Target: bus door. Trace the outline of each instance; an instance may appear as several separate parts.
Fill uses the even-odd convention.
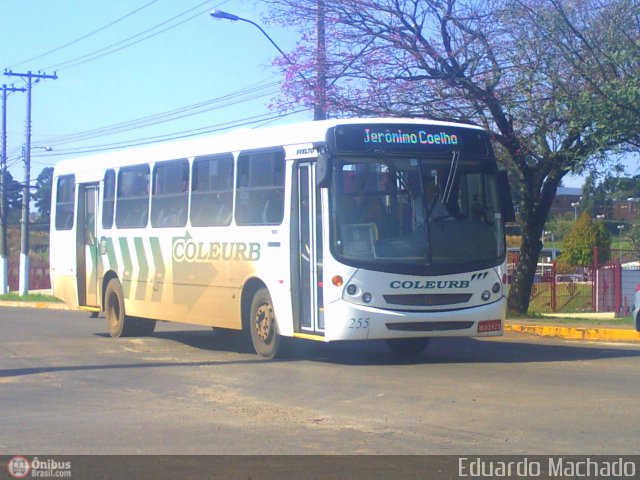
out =
[[[98,284],[98,249],[96,220],[98,196],[98,184],[80,184],[78,195],[78,216],[76,236],[76,255],[78,292],[79,306],[99,307]]]
[[[309,333],[322,334],[324,330],[324,315],[322,291],[322,220],[320,196],[315,184],[315,164],[303,162],[297,165],[296,175],[297,189],[297,230],[294,234],[293,244],[296,251],[295,259],[297,274],[292,285],[299,285],[295,296],[299,300],[292,303],[298,307],[297,315],[299,331]]]

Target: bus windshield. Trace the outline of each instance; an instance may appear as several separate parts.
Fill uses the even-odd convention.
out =
[[[495,163],[487,157],[466,157],[457,150],[445,153],[414,158],[386,156],[335,159],[330,204],[332,223],[331,239],[333,251],[337,258],[351,265],[387,271],[390,266],[451,266],[464,264],[498,262],[505,253],[503,226],[497,189]]]

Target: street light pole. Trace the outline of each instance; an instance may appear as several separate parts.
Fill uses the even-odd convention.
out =
[[[554,233],[551,231],[544,231],[545,234],[550,236],[552,243],[552,254],[551,256],[552,260],[556,260],[556,253],[555,242]]]
[[[24,296],[28,295],[29,289],[29,212],[30,194],[29,190],[30,180],[31,131],[31,96],[32,80],[29,76],[28,84],[26,128],[26,142],[22,148],[22,154],[25,165],[25,173],[22,203],[21,228],[21,244],[20,257],[19,280],[19,295]]]
[[[638,208],[638,202],[640,202],[640,198],[634,197],[630,197],[626,199],[628,200],[629,210],[628,214],[629,216],[628,220],[632,223],[636,216],[637,218]],[[636,205],[633,206],[636,208],[632,208],[632,203]]]
[[[625,226],[621,224],[622,225],[618,225],[617,228],[619,232],[619,257],[621,263],[622,261],[622,248],[621,239],[622,231],[624,230]]]
[[[579,202],[572,202],[570,206],[574,208],[574,222],[577,221],[577,207],[579,206]]]
[[[318,85],[314,86],[309,81],[300,71],[296,69],[297,74],[314,94],[314,120],[321,120],[326,119],[326,62],[325,45],[324,4],[324,0],[318,0],[322,9],[318,9],[317,25],[318,31],[318,42],[317,46],[319,51],[316,59],[317,75]],[[296,68],[295,64],[266,32],[260,25],[251,20],[217,9],[213,9],[210,13],[211,18],[233,21],[241,21],[252,25],[257,28],[280,53],[290,66]]]
[[[325,120],[327,117],[326,113],[327,109],[326,105],[327,87],[326,42],[325,11],[325,0],[316,0],[317,4],[316,21],[317,42],[316,47],[316,84],[314,92],[314,120]]]

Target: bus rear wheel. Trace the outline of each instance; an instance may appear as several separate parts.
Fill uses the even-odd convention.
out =
[[[249,322],[249,327],[252,343],[255,350],[259,355],[267,359],[271,359],[276,356],[280,342],[280,338],[277,331],[276,319],[271,298],[266,288],[260,288],[255,294],[251,304]]]
[[[421,353],[428,345],[430,338],[422,337],[420,338],[405,338],[387,339],[386,342],[390,350],[399,355],[404,356],[415,356]]]
[[[109,334],[113,337],[127,337],[135,335],[137,324],[136,319],[125,315],[124,297],[120,283],[117,279],[111,279],[107,285],[105,293],[105,313]]]

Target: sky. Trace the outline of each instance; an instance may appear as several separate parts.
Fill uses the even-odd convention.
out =
[[[246,124],[249,128],[312,119],[312,111],[304,111],[283,118],[267,107],[277,95],[282,79],[281,72],[271,64],[277,52],[259,30],[247,23],[211,19],[209,11],[218,8],[261,24],[278,45],[285,51],[295,46],[297,30],[262,24],[264,4],[253,0],[109,0],[0,0],[0,69],[18,73],[39,72],[57,75],[57,79],[45,79],[36,84],[32,91],[32,183],[42,169],[62,159],[126,145],[134,145]],[[24,169],[20,154],[25,139],[26,93],[11,93],[7,100],[8,164],[14,179],[23,181]],[[24,87],[23,79],[3,75],[2,84]],[[581,187],[582,177],[565,177],[564,186]],[[630,175],[640,173],[636,158],[626,161]]]
[[[271,65],[277,51],[255,27],[247,23],[212,19],[208,12],[217,8],[262,24],[262,4],[248,0],[109,0],[33,0],[21,1],[0,0],[0,69],[18,73],[39,72],[57,75],[57,79],[43,79],[32,88],[32,181],[43,168],[65,158],[81,156],[84,152],[193,134],[198,130],[215,130],[231,125],[259,126],[313,119],[313,112],[307,111],[281,118],[267,106],[277,96],[282,78],[279,70]],[[7,101],[7,154],[10,171],[17,181],[24,178],[21,148],[25,141],[26,93],[11,93]],[[272,26],[263,26],[276,43],[286,50],[295,46],[295,32]],[[25,87],[24,79],[2,75],[2,84]],[[152,122],[156,124],[136,129],[131,127]],[[53,149],[46,153],[44,145]]]

